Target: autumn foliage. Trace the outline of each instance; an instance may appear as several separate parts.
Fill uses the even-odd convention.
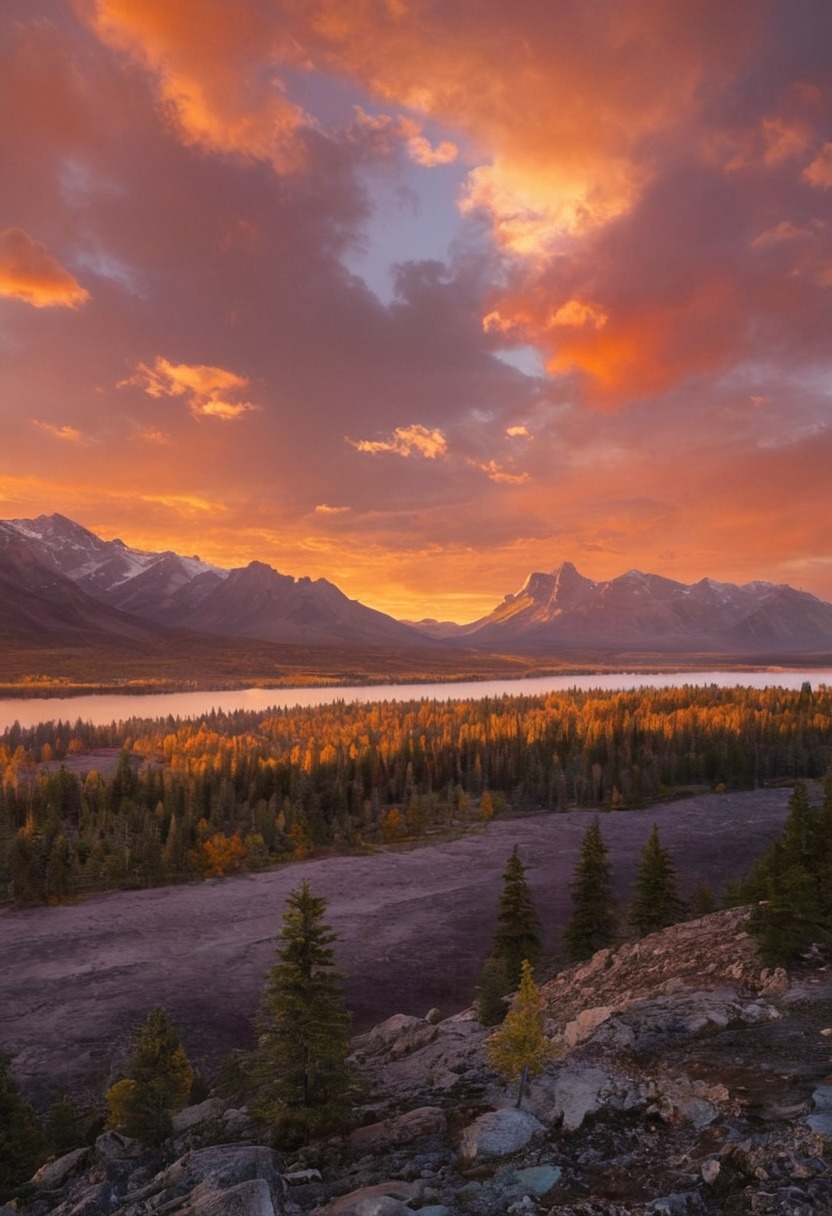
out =
[[[383,847],[485,821],[506,809],[626,808],[643,806],[691,789],[750,788],[768,781],[823,777],[832,760],[832,690],[822,686],[814,691],[688,686],[623,692],[573,692],[465,700],[333,704],[312,708],[209,714],[195,721],[135,719],[98,728],[89,723],[51,722],[26,731],[17,725],[0,738],[0,882],[19,903],[62,899],[81,891],[143,886],[234,873],[329,851]],[[77,762],[92,749],[114,749],[118,763],[107,765],[90,755],[88,770]]]

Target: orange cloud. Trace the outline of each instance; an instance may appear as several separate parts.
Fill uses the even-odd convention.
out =
[[[439,428],[431,430],[419,424],[414,424],[407,427],[397,427],[389,440],[346,440],[358,451],[374,455],[383,454],[393,454],[404,457],[409,457],[416,454],[431,460],[444,455],[447,450],[447,440]]]
[[[518,485],[527,483],[531,480],[530,475],[526,472],[515,474],[499,467],[495,461],[481,462],[471,459],[468,463],[487,475],[494,482],[510,485]]]
[[[59,262],[49,254],[44,243],[35,240],[21,228],[10,228],[0,232],[0,295],[20,299],[37,308],[52,307],[77,308],[89,299],[89,294]]]
[[[249,387],[249,379],[222,368],[206,365],[174,364],[160,356],[151,367],[140,363],[132,377],[118,383],[118,387],[136,386],[141,388],[150,396],[157,398],[164,396],[174,397],[185,396],[193,417],[212,417],[224,421],[238,420],[244,413],[262,408],[250,402],[233,400],[236,394]]]
[[[283,64],[297,64],[304,59],[292,37],[282,32],[265,7],[247,0],[231,5],[223,0],[104,0],[84,0],[89,24],[102,41],[128,55],[153,75],[159,97],[183,140],[215,152],[230,153],[272,162],[281,172],[297,168],[302,162],[302,151],[295,136],[309,121],[301,108],[288,100],[276,70]]]

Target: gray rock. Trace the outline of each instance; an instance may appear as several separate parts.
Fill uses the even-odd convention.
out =
[[[537,1136],[546,1130],[538,1119],[525,1110],[504,1109],[485,1113],[463,1130],[460,1145],[460,1155],[465,1162],[472,1162],[509,1156],[524,1148]]]

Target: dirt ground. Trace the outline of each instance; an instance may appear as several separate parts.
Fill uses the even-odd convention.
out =
[[[210,1078],[228,1049],[251,1044],[251,1022],[267,970],[273,962],[285,898],[304,879],[327,900],[327,919],[339,935],[335,959],[346,974],[345,993],[358,1032],[396,1012],[423,1016],[435,1005],[445,1016],[468,1005],[494,929],[503,868],[516,842],[545,931],[547,949],[554,953],[570,910],[569,887],[591,812],[572,811],[492,821],[486,830],[450,842],[362,857],[335,857],[292,864],[269,872],[183,886],[102,895],[74,905],[28,909],[0,908],[0,1049],[13,1057],[13,1072],[29,1096],[40,1105],[64,1090],[100,1092],[125,1052],[130,1033],[153,1005],[164,1004],[177,1024],[192,1060]],[[790,793],[787,788],[700,796],[645,810],[601,815],[602,831],[612,859],[619,898],[625,904],[642,847],[654,822],[674,858],[682,895],[706,880],[718,895],[728,879],[741,875],[779,832]]]

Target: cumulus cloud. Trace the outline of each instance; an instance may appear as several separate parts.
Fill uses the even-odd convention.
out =
[[[507,427],[505,433],[508,438],[523,438],[529,440],[533,437],[528,427],[524,424],[520,424]]]
[[[120,382],[118,387],[138,386],[153,398],[185,396],[190,411],[195,418],[216,418],[222,421],[235,421],[245,413],[262,408],[252,403],[233,399],[250,385],[248,378],[222,368],[208,365],[174,364],[159,355],[152,367],[140,362],[134,375]]]
[[[418,455],[433,461],[447,452],[447,440],[440,429],[429,429],[420,424],[413,424],[409,426],[396,428],[391,437],[385,440],[354,440],[347,437],[347,442],[359,451],[373,455],[386,454],[393,454],[404,457]]]
[[[37,308],[60,307],[77,308],[89,299],[89,293],[47,250],[45,244],[34,239],[22,228],[8,228],[0,233],[0,295],[20,299]]]

